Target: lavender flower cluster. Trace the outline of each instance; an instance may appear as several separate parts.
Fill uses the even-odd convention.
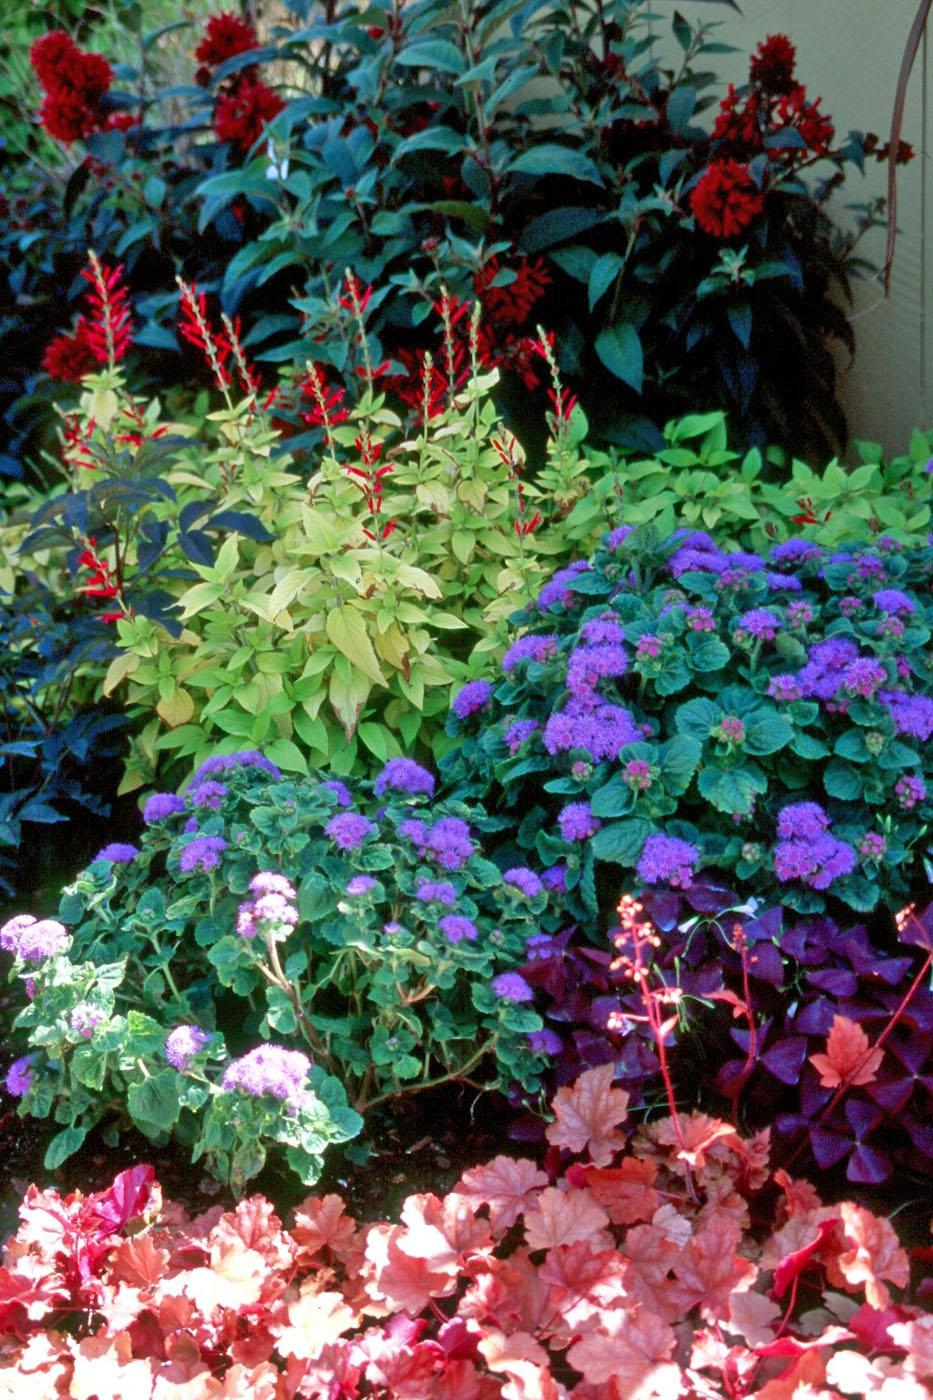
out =
[[[933,550],[896,548],[894,541],[832,552],[804,539],[786,540],[760,553],[723,548],[703,531],[679,531],[669,547],[627,528],[608,538],[593,561],[559,571],[518,621],[528,629],[504,654],[501,680],[483,713],[491,723],[447,763],[464,790],[491,800],[503,851],[534,850],[539,860],[566,866],[566,900],[575,917],[590,916],[606,896],[600,861],[633,869],[644,884],[688,887],[702,870],[736,875],[757,893],[777,892],[802,912],[821,907],[807,892],[833,891],[861,912],[879,898],[909,898],[920,875],[920,826],[928,817],[933,710],[927,649],[933,622]],[[826,820],[810,837],[800,837],[779,815],[813,795]]]
[[[267,1096],[280,1100],[296,1111],[306,1105],[312,1096],[306,1085],[307,1076],[312,1066],[309,1057],[300,1051],[290,1050],[277,1044],[267,1043],[255,1048],[230,1063],[224,1072],[221,1083],[222,1090],[233,1092],[240,1092],[256,1098]]]
[[[249,940],[259,935],[276,943],[286,940],[298,924],[297,894],[292,884],[284,875],[265,871],[259,873],[251,879],[249,888],[253,897],[240,905],[237,914],[236,928],[238,935]]]

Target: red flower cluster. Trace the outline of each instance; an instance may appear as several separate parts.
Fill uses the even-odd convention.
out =
[[[789,93],[778,100],[775,113],[775,130],[792,129],[799,133],[807,149],[815,155],[825,155],[829,149],[835,134],[831,119],[819,110],[821,98],[811,102],[807,100],[806,89],[802,86],[797,86]]]
[[[285,104],[277,94],[260,80],[245,76],[230,91],[220,95],[215,108],[214,125],[216,134],[219,140],[237,145],[245,154],[261,136],[264,125],[280,112]]]
[[[214,115],[214,129],[219,140],[234,144],[245,154],[261,136],[263,126],[283,109],[285,103],[258,77],[255,65],[248,65],[224,82],[218,95]],[[253,27],[229,11],[209,18],[203,36],[195,51],[195,57],[200,65],[196,74],[196,80],[200,86],[209,86],[213,77],[213,70],[238,54],[250,52],[258,47],[258,37]]]
[[[757,51],[750,60],[750,81],[768,93],[779,94],[788,92],[795,86],[794,73],[797,49],[785,35],[777,34],[769,36],[759,44]]]
[[[110,87],[113,75],[108,61],[101,54],[82,51],[65,31],[55,30],[37,39],[30,49],[30,62],[46,94],[39,113],[40,122],[50,136],[68,145],[107,127],[108,121],[102,109],[101,100]]]
[[[47,346],[42,359],[42,367],[51,378],[63,383],[79,383],[85,375],[97,368],[99,362],[88,338],[89,324],[86,317],[80,316],[72,334],[63,333],[57,336]]]
[[[698,226],[713,237],[728,239],[736,237],[745,231],[751,222],[764,209],[764,194],[754,181],[746,164],[730,159],[713,161],[698,181],[691,195],[691,207]]]
[[[201,66],[198,71],[197,80],[202,86],[206,86],[211,76],[210,70],[219,66],[238,54],[258,48],[258,36],[251,25],[230,12],[224,12],[208,19],[203,36],[195,51],[195,59]]]

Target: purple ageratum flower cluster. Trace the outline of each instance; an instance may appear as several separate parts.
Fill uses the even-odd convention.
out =
[[[106,1013],[100,1008],[85,1004],[81,1004],[72,1011],[69,1022],[71,1030],[77,1033],[85,1040],[90,1040],[93,1034],[93,1030],[106,1019]]]
[[[225,1091],[238,1091],[257,1098],[268,1096],[289,1104],[293,1108],[301,1107],[307,1097],[306,1080],[312,1063],[303,1052],[290,1050],[275,1044],[263,1044],[228,1064],[220,1085]]]
[[[715,627],[715,618],[713,612],[706,606],[686,607],[685,614],[689,630],[700,632],[714,631]]]
[[[143,819],[148,824],[154,824],[185,811],[185,804],[183,799],[175,793],[156,793],[150,795],[143,808]]]
[[[419,879],[415,897],[420,902],[425,903],[436,902],[448,908],[452,908],[456,902],[457,892],[452,883],[445,881],[432,881],[424,879]]]
[[[529,1048],[535,1053],[550,1056],[558,1055],[563,1048],[563,1043],[559,1035],[548,1026],[541,1030],[528,1033]]]
[[[778,566],[787,565],[791,567],[797,567],[818,557],[820,553],[820,547],[812,541],[796,537],[776,544],[770,549],[768,557],[770,562]]]
[[[503,880],[505,884],[513,887],[526,896],[532,898],[544,892],[544,887],[538,875],[526,867],[513,867],[503,872]]]
[[[633,532],[635,527],[631,525],[624,524],[616,527],[607,534],[605,538],[605,545],[611,550],[617,550]]]
[[[236,928],[241,937],[252,939],[258,934],[278,942],[283,941],[293,932],[299,921],[297,905],[297,894],[292,884],[285,876],[272,872],[260,872],[251,880],[249,888],[253,898],[241,904],[238,910]]]
[[[654,634],[643,634],[638,640],[636,646],[636,659],[640,661],[653,660],[660,656],[663,650],[664,642],[662,638]]]
[[[345,808],[351,807],[353,803],[353,799],[349,790],[345,784],[339,780],[332,779],[321,782],[320,787],[329,791],[334,795],[339,805]]]
[[[383,796],[388,790],[415,795],[433,796],[435,785],[434,776],[426,769],[410,758],[401,757],[388,760],[376,780],[374,790],[377,796]]]
[[[814,620],[814,612],[809,603],[802,601],[793,601],[787,607],[787,620],[789,625],[793,627],[805,627]]]
[[[642,733],[627,710],[611,704],[602,704],[592,708],[576,704],[552,715],[546,724],[543,737],[544,747],[550,755],[577,750],[585,753],[595,762],[617,758],[624,746],[642,741]]]
[[[34,1055],[28,1054],[14,1061],[7,1070],[4,1082],[7,1093],[13,1097],[22,1098],[29,1092],[32,1080],[31,1065]]]
[[[281,771],[258,750],[248,750],[235,753],[212,755],[198,767],[191,779],[192,785],[213,774],[224,773],[240,768],[255,768],[264,772],[277,782],[281,777]]]
[[[883,859],[887,851],[887,841],[881,833],[873,832],[867,832],[858,840],[857,849],[863,860],[877,862]]]
[[[628,661],[623,646],[613,643],[602,645],[578,645],[569,655],[566,676],[567,689],[576,697],[587,700],[593,696],[600,681],[621,676],[628,670]]]
[[[861,611],[865,605],[863,600],[854,595],[845,595],[840,599],[838,604],[840,612],[843,616],[848,617],[852,616]]]
[[[743,634],[755,640],[774,640],[781,626],[781,621],[775,614],[765,609],[757,608],[746,612],[739,617],[735,625],[737,634]]]
[[[370,892],[375,886],[377,882],[372,876],[363,874],[352,877],[347,883],[345,892],[348,896],[355,897],[360,897]]]
[[[791,702],[801,698],[800,686],[796,677],[788,673],[782,673],[773,677],[769,680],[767,692],[768,696],[781,702]]]
[[[101,849],[94,858],[94,862],[104,860],[116,864],[130,864],[139,854],[139,848],[129,843],[110,843]]]
[[[353,812],[341,812],[330,819],[324,829],[326,834],[341,851],[355,850],[371,835],[377,830],[374,824],[363,815]]]
[[[876,591],[873,596],[873,602],[880,611],[898,616],[907,616],[917,612],[917,604],[911,597],[900,590],[891,588]]]
[[[591,619],[584,623],[581,632],[583,640],[587,645],[597,647],[619,645],[625,640],[624,630],[619,620],[613,614],[609,613],[596,618]]]
[[[855,869],[856,855],[852,847],[832,836],[829,830],[829,816],[819,804],[812,802],[786,805],[778,814],[778,834],[781,839],[774,850],[774,870],[781,882],[798,880],[816,890],[826,890],[837,879],[851,873]]]
[[[847,666],[842,676],[842,688],[848,695],[869,699],[887,679],[887,668],[876,658],[867,656],[858,658]]]
[[[584,560],[576,560],[564,569],[557,571],[539,593],[537,601],[538,610],[545,611],[554,607],[564,607],[572,601],[572,590],[573,580],[582,573],[590,570],[591,566],[589,562]]]
[[[927,793],[923,779],[916,775],[901,775],[895,785],[895,794],[902,810],[911,810],[925,800]]]
[[[431,826],[421,819],[409,819],[400,823],[398,830],[400,835],[412,843],[420,855],[429,857],[444,869],[460,870],[475,852],[475,847],[468,824],[459,818],[444,817],[439,819]]]
[[[493,692],[492,686],[488,681],[479,679],[469,682],[464,685],[453,699],[451,708],[457,718],[463,720],[488,707],[491,701]]]
[[[809,654],[808,660],[798,674],[797,680],[802,696],[827,701],[832,700],[840,688],[846,668],[859,657],[858,647],[851,639],[843,637],[832,637],[815,644]]]
[[[505,653],[501,665],[504,672],[508,673],[524,662],[543,662],[557,652],[559,638],[552,634],[533,634],[521,637],[512,644]]]
[[[534,990],[521,974],[514,972],[505,972],[492,979],[490,986],[493,993],[499,1000],[514,1004],[527,1003],[534,1000]]]
[[[829,827],[829,817],[823,808],[815,802],[803,802],[784,806],[778,814],[778,834],[782,839],[817,840]]]
[[[656,833],[646,839],[636,867],[636,873],[641,880],[648,884],[666,883],[677,887],[688,888],[692,882],[695,866],[699,858],[699,851],[690,842]]]
[[[464,941],[475,942],[478,936],[478,930],[475,924],[467,917],[455,914],[442,916],[438,922],[438,927],[449,943],[454,944]]]
[[[542,882],[546,890],[555,893],[564,893],[566,889],[567,866],[561,862],[542,870]]]
[[[206,835],[195,837],[182,848],[179,857],[179,869],[184,873],[202,872],[206,874],[220,865],[223,851],[227,849],[228,843],[222,836]]]
[[[228,792],[228,787],[224,784],[211,779],[206,779],[197,783],[192,783],[187,792],[188,801],[192,807],[218,811],[222,801]]]
[[[898,691],[883,691],[878,694],[880,700],[890,713],[897,733],[925,744],[933,734],[933,699],[920,695],[912,695]]]
[[[669,562],[670,571],[676,579],[689,572],[706,572],[721,574],[728,564],[728,558],[715,544],[711,537],[703,532],[693,532],[685,537]]]
[[[601,828],[601,822],[592,813],[589,802],[577,802],[566,805],[558,815],[558,825],[562,839],[566,842],[582,841],[590,838]]]
[[[504,736],[504,741],[512,756],[516,755],[519,750],[540,727],[536,720],[518,720],[508,728]]]
[[[193,1024],[184,1024],[173,1029],[167,1037],[164,1046],[164,1054],[167,1061],[173,1068],[183,1073],[187,1070],[190,1061],[208,1045],[211,1039],[211,1033]]]
[[[53,919],[36,920],[31,914],[20,914],[7,921],[0,929],[0,949],[11,953],[25,962],[42,963],[65,949],[70,941],[70,936],[64,925]]]

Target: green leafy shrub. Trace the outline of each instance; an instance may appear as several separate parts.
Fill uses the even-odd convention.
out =
[[[458,791],[488,803],[491,825],[509,850],[533,851],[567,885],[572,911],[589,920],[615,903],[620,879],[687,886],[703,866],[737,878],[744,890],[803,912],[821,910],[828,899],[865,912],[882,899],[897,909],[925,886],[930,814],[933,701],[929,663],[932,549],[854,547],[834,554],[799,538],[774,546],[768,556],[724,552],[704,533],[685,531],[664,545],[649,528],[619,527],[592,560],[558,572],[517,620],[528,629],[507,652],[493,710],[451,725],[463,736],[447,770]]]
[[[158,36],[141,35],[142,68],[128,65],[89,108],[66,188],[41,186],[13,211],[1,241],[9,286],[30,309],[21,334],[31,389],[66,286],[74,303],[88,227],[109,259],[126,259],[151,367],[174,379],[174,279],[178,272],[221,291],[227,311],[242,314],[253,343],[271,363],[316,357],[340,367],[344,352],[331,324],[330,292],[348,265],[367,283],[393,286],[373,326],[396,387],[403,390],[434,341],[423,323],[445,282],[459,298],[484,302],[484,363],[505,372],[519,407],[545,382],[527,354],[538,320],[558,331],[563,365],[601,436],[655,441],[654,425],[696,402],[729,408],[742,440],[775,441],[821,452],[845,438],[830,341],[851,342],[851,327],[834,297],[863,266],[853,252],[858,233],[878,220],[878,207],[861,208],[851,236],[832,227],[825,205],[852,165],[886,153],[876,138],[853,133],[842,140],[795,74],[793,47],[779,36],[768,38],[721,101],[704,63],[723,46],[676,14],[672,25],[683,60],[665,67],[645,0],[616,0],[596,12],[556,3],[444,5],[422,0],[396,13],[374,7],[363,26],[356,5],[339,6],[324,19],[299,2],[261,35],[238,21],[235,36],[209,26],[189,64],[196,81],[164,87],[147,71]]]
[[[262,745],[281,768],[305,773],[309,762],[346,772],[418,748],[440,751],[451,690],[505,644],[507,614],[536,594],[550,564],[570,555],[562,522],[588,483],[579,444],[587,424],[557,381],[545,464],[535,484],[522,482],[523,451],[501,420],[490,396],[496,379],[478,370],[476,318],[470,322],[466,380],[448,383],[437,414],[428,402],[418,432],[410,436],[370,382],[355,405],[341,409],[316,366],[308,367],[304,410],[322,434],[309,478],[299,474],[272,418],[279,391],[261,392],[232,322],[211,329],[205,298],[186,286],[184,330],[210,362],[225,406],[186,426],[161,421],[161,406],[128,396],[118,366],[87,375],[77,410],[65,418],[65,454],[70,487],[37,512],[27,549],[68,548],[70,562],[90,568],[95,583],[85,590],[105,599],[119,655],[97,683],[108,696],[126,681],[129,707],[145,724],[131,755],[124,791],[154,781],[160,759],[202,760],[220,736]]]
[[[63,894],[58,921],[17,916],[0,930],[0,946],[14,954],[13,977],[27,980],[28,1001],[14,1025],[27,1039],[29,1054],[20,1064],[21,1110],[64,1125],[49,1146],[47,1164],[55,1165],[77,1150],[92,1125],[131,1123],[159,1144],[175,1136],[220,1177],[239,1185],[260,1170],[272,1145],[284,1146],[287,1164],[307,1182],[316,1179],[326,1145],[355,1137],[366,1109],[454,1078],[489,1087],[517,1082],[533,1090],[540,1061],[529,1037],[542,1023],[526,1005],[532,990],[514,973],[547,900],[541,881],[525,868],[505,872],[481,857],[469,824],[480,815],[458,804],[432,803],[434,777],[411,760],[396,760],[360,792],[371,815],[364,816],[339,780],[286,780],[261,754],[247,752],[208,759],[181,798],[159,793],[148,800],[140,845],[111,844]]]
[[[569,513],[565,532],[585,546],[614,518],[632,525],[652,524],[662,539],[681,526],[718,532],[746,550],[761,550],[794,534],[829,547],[853,538],[872,540],[887,535],[905,544],[918,545],[927,541],[931,519],[933,435],[915,429],[907,453],[886,462],[879,444],[860,442],[854,444],[862,463],[852,469],[834,459],[821,472],[775,447],[741,453],[730,445],[727,420],[720,411],[674,419],[663,428],[664,448],[650,455],[599,452],[584,445],[588,490]]]

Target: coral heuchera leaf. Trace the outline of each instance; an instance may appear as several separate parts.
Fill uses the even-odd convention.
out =
[[[820,1074],[820,1082],[825,1087],[834,1088],[844,1084],[855,1086],[874,1082],[883,1059],[883,1052],[879,1047],[872,1048],[866,1034],[862,1028],[845,1016],[835,1015],[827,1040],[826,1054],[813,1054],[808,1058]]]
[[[565,1148],[579,1154],[587,1148],[594,1165],[601,1166],[608,1164],[614,1151],[622,1145],[623,1139],[614,1129],[626,1118],[629,1095],[625,1091],[612,1088],[614,1065],[607,1064],[584,1072],[573,1085],[559,1090],[554,1099],[555,1120],[545,1131],[551,1145]]]

